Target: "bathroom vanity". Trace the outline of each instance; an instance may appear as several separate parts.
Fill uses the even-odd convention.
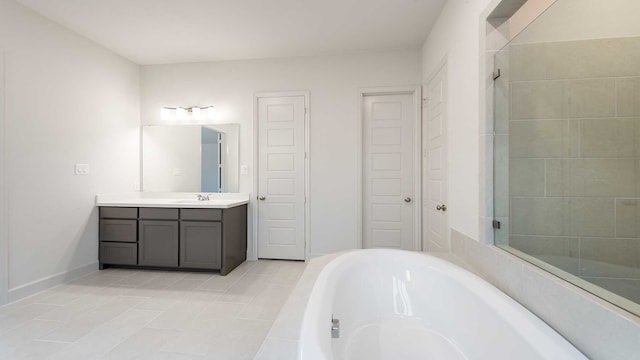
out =
[[[220,271],[220,275],[225,275],[246,260],[247,240],[247,213],[248,195],[240,194],[211,194],[211,200],[198,200],[195,194],[181,194],[177,193],[159,194],[138,193],[129,195],[98,195],[96,204],[99,208],[99,258],[100,270],[110,266],[119,267],[161,269],[204,270]]]

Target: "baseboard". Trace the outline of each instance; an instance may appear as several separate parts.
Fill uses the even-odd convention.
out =
[[[98,269],[98,262],[94,262],[83,266],[46,277],[8,290],[8,302],[10,303],[35,294],[48,289],[52,287],[86,275]]]

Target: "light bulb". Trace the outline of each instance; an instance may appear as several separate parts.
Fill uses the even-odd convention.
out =
[[[178,107],[176,110],[176,116],[178,120],[184,120],[186,116],[186,109],[182,108],[183,107]]]
[[[193,107],[192,110],[192,115],[194,119],[200,119],[201,113],[201,109],[198,107]]]

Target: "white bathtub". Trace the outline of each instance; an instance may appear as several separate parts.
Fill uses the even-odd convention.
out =
[[[562,337],[522,306],[477,276],[446,261],[424,254],[393,250],[372,249],[355,251],[339,256],[322,270],[313,288],[303,319],[299,350],[300,359],[355,359],[359,360],[390,359],[406,360],[415,359],[479,359],[483,360],[516,359],[587,359]],[[340,338],[331,339],[331,317],[340,320]]]

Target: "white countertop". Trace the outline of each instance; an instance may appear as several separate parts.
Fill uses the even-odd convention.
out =
[[[209,195],[210,200],[203,201],[197,200],[198,193],[157,193],[137,192],[135,193],[107,194],[100,194],[96,196],[96,206],[133,207],[151,207],[174,208],[218,208],[223,209],[230,208],[249,203],[249,194],[241,193],[201,193]]]

